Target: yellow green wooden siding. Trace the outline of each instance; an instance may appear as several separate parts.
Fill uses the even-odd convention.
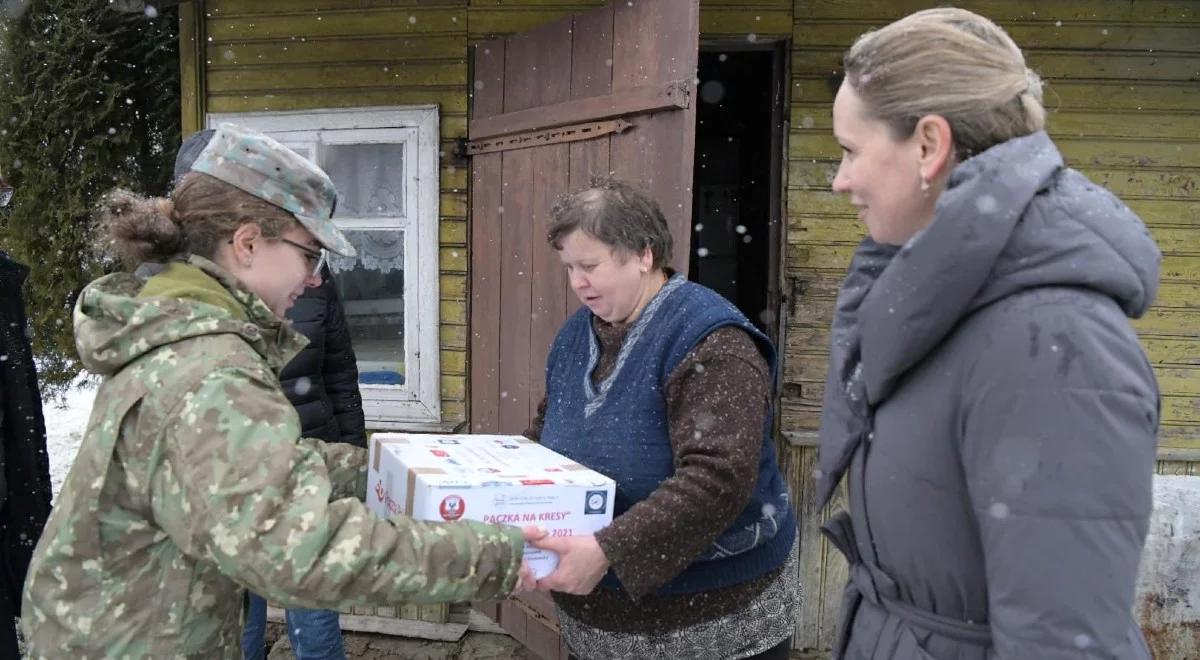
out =
[[[1152,310],[1135,324],[1154,365],[1164,394],[1161,439],[1164,457],[1200,458],[1200,4],[1185,1],[1085,2],[1070,0],[991,0],[955,3],[989,16],[1005,27],[1026,52],[1029,65],[1045,77],[1050,131],[1070,164],[1119,195],[1146,220],[1164,252],[1162,289]],[[862,230],[846,202],[827,191],[840,153],[830,134],[831,72],[839,68],[841,53],[860,34],[934,2],[862,2],[844,1],[796,2],[793,42],[788,182],[787,274],[807,285],[807,293],[794,307],[786,343],[785,380],[799,385],[799,395],[784,403],[784,429],[795,432],[816,429],[828,326],[836,283]]]
[[[967,0],[955,4],[987,14],[1006,27],[1029,55],[1029,63],[1046,78],[1051,132],[1071,164],[1119,194],[1147,221],[1164,252],[1163,285],[1154,309],[1137,324],[1164,391],[1162,449],[1161,473],[1200,473],[1200,157],[1200,4],[1187,0],[1092,1],[1088,0]],[[544,24],[574,10],[603,4],[600,0],[208,0],[199,8],[196,0],[185,3],[181,31],[185,129],[196,129],[205,113],[438,103],[441,111],[440,328],[444,420],[466,420],[467,377],[468,162],[454,160],[454,140],[465,137],[469,96],[468,44]],[[828,342],[828,325],[837,286],[862,231],[845,200],[828,191],[839,153],[830,132],[831,74],[840,67],[840,56],[858,34],[920,8],[941,3],[906,0],[701,0],[701,28],[703,41],[739,44],[791,39],[785,211],[786,221],[785,292],[795,279],[805,292],[786,309],[781,430],[787,440],[780,457],[802,517],[802,576],[808,596],[797,629],[796,648],[828,649],[845,576],[845,565],[816,532],[823,515],[812,503],[815,449],[809,446],[818,419]],[[396,615],[418,618],[430,615],[397,610]]]

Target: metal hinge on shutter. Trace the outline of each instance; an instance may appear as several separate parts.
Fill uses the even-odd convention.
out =
[[[465,145],[465,155],[473,155],[585,140],[611,134],[620,134],[633,126],[632,122],[624,119],[614,119],[605,121],[586,122],[543,130],[520,133],[486,139],[467,141]]]

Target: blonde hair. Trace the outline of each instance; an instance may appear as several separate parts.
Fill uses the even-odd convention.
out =
[[[1045,112],[1042,102],[1042,80],[1026,66],[1022,52],[1005,31],[983,16],[955,7],[923,10],[859,37],[844,57],[846,80],[863,100],[872,117],[887,123],[896,139],[910,137],[921,116],[940,115],[950,124],[956,152],[960,161],[1010,139],[1037,132],[1045,128]]]
[[[181,179],[169,198],[143,196],[118,188],[103,197],[97,212],[97,220],[105,235],[104,245],[130,270],[142,262],[161,262],[191,254],[212,259],[222,241],[232,236],[240,226],[250,223],[258,224],[266,238],[275,238],[299,224],[293,215],[283,209],[206,174],[191,172]]]

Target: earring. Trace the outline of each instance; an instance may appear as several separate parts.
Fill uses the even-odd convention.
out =
[[[930,184],[928,180],[923,175],[921,178],[920,191],[927,192],[930,188]]]

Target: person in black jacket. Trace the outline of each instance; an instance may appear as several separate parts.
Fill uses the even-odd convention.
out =
[[[285,391],[300,416],[304,437],[317,438],[327,442],[341,442],[366,447],[365,424],[357,364],[340,297],[331,272],[326,268],[321,286],[307,289],[287,314],[294,327],[311,341],[282,371],[281,380]]]
[[[0,250],[0,466],[0,552],[2,556],[0,577],[0,658],[20,658],[14,620],[20,613],[21,592],[31,557],[50,512],[52,491],[46,447],[46,433],[36,372],[27,331],[27,322],[21,290],[30,270]]]
[[[296,329],[311,341],[280,373],[283,389],[300,416],[303,436],[330,442],[343,442],[366,447],[365,421],[358,383],[358,369],[341,301],[331,272],[326,268],[321,286],[307,289],[287,314]],[[288,609],[285,613],[288,634],[297,660],[341,660],[345,658],[337,611],[326,610]],[[260,660],[264,657],[266,602],[260,597],[251,593],[249,611],[243,635],[243,652],[245,660]]]
[[[308,339],[309,343],[281,372],[280,377],[285,393],[299,415],[303,436],[329,442],[342,442],[365,447],[367,442],[356,357],[353,350],[341,300],[331,271],[325,266],[321,285],[307,289],[286,314],[293,327]],[[328,610],[290,609],[286,611],[287,631],[297,660],[345,660],[345,655],[337,611]],[[255,594],[249,594],[249,611],[242,639],[243,655],[246,660],[262,660],[265,656],[266,601]],[[214,131],[207,129],[193,134],[184,142],[176,158],[175,180],[188,172],[192,163],[207,145]]]

